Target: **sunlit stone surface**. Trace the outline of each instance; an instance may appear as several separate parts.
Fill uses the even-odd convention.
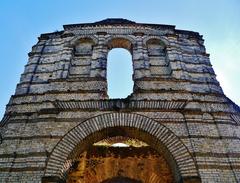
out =
[[[116,19],[107,19],[93,23],[64,25],[64,30],[40,35],[37,43],[33,46],[23,73],[17,86],[15,94],[11,97],[0,125],[0,182],[17,183],[61,183],[65,182],[102,183],[130,182],[135,183],[158,183],[162,182],[183,183],[240,183],[240,107],[225,96],[214,72],[204,45],[203,37],[197,32],[176,29],[175,26],[170,25],[139,23],[124,19]],[[107,75],[108,53],[115,48],[121,48],[127,50],[131,55],[131,59],[133,88],[126,98],[109,99]],[[130,147],[114,147],[117,143],[123,143]],[[119,70],[125,69],[119,66]]]

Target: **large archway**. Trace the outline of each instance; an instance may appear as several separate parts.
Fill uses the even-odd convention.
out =
[[[195,163],[190,153],[187,148],[175,134],[165,126],[154,120],[141,115],[129,113],[108,113],[101,115],[89,119],[81,123],[68,132],[58,143],[53,150],[48,160],[48,161],[43,182],[50,182],[47,180],[55,180],[57,181],[65,179],[69,169],[72,165],[74,161],[84,149],[86,149],[88,145],[108,137],[119,135],[122,136],[126,136],[139,139],[147,143],[165,157],[174,175],[174,182],[199,182],[199,178]]]
[[[102,131],[97,133],[108,133],[108,136],[112,136],[116,134],[117,136],[113,137],[109,137],[96,143],[92,145],[88,143],[88,147],[84,147],[84,151],[80,150],[81,146],[76,152],[83,152],[78,155],[74,155],[73,164],[67,174],[66,179],[66,183],[96,183],[109,182],[105,180],[109,180],[111,182],[119,183],[120,182],[132,183],[134,182],[129,180],[135,180],[134,183],[156,183],[173,183],[173,173],[170,168],[163,155],[159,154],[156,150],[145,143],[136,139],[125,137],[131,135],[131,133],[136,133],[134,129],[129,129],[125,127],[118,127],[118,129],[114,128],[109,128],[104,130],[105,132]],[[123,144],[119,143],[119,146],[115,146],[114,142],[125,142],[125,147]]]

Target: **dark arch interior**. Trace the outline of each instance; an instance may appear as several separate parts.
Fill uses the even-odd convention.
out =
[[[78,145],[75,148],[69,156],[68,159],[73,161],[79,159],[79,158],[84,150],[87,149],[91,148],[92,144],[93,144],[104,139],[117,136],[121,136],[126,137],[135,138],[144,142],[148,144],[152,148],[154,149],[165,158],[170,168],[175,181],[175,182],[179,182],[181,179],[180,172],[178,171],[178,167],[171,154],[163,144],[154,137],[146,132],[138,129],[137,128],[125,127],[110,127],[112,128],[107,128],[96,132],[90,135],[86,138]]]

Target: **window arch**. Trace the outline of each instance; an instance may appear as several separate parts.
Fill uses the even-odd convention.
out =
[[[157,77],[168,77],[171,73],[171,68],[167,55],[166,46],[163,41],[159,40],[161,39],[152,38],[146,41],[146,45],[148,53],[149,60],[150,66],[150,71],[152,76]]]
[[[92,53],[92,48],[94,44],[93,40],[89,38],[83,38],[79,39],[76,43],[74,48],[75,54],[76,55],[91,55]]]
[[[107,45],[110,50],[114,48],[123,48],[127,49],[130,53],[132,53],[133,45],[133,44],[129,39],[116,37],[117,38],[114,38],[108,41],[107,44]]]
[[[80,38],[72,40],[71,42],[73,49],[73,55],[71,59],[69,68],[68,69],[68,77],[71,78],[76,78],[87,77],[90,75],[91,59],[93,52],[93,46],[95,45],[95,41],[91,38],[87,37],[80,37]]]

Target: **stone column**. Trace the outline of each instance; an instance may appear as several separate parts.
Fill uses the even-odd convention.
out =
[[[59,60],[55,62],[54,67],[53,75],[52,79],[58,79],[67,78],[68,74],[69,74],[69,70],[70,66],[73,53],[73,48],[67,48],[67,47],[63,49],[60,54],[57,60]]]
[[[94,46],[93,49],[92,59],[91,66],[90,77],[101,77],[105,79],[106,79],[107,60],[107,56],[108,50],[106,45],[104,45],[104,41],[105,39],[104,35],[99,35],[98,39],[99,39],[98,45]]]

